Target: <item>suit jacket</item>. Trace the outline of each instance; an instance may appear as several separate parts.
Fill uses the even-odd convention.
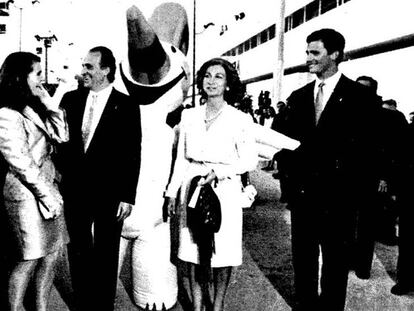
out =
[[[319,198],[332,198],[342,200],[343,196],[354,199],[354,196],[349,194],[362,195],[369,189],[375,191],[377,177],[381,163],[381,152],[379,145],[378,116],[379,107],[375,103],[375,98],[361,85],[342,75],[339,80],[320,117],[318,124],[315,123],[314,94],[315,81],[293,92],[287,100],[289,107],[286,134],[291,137],[297,139],[301,142],[301,146],[289,155],[288,173],[293,183],[293,198],[304,194],[315,195]]]
[[[81,201],[113,203],[126,202],[134,205],[139,172],[141,139],[140,115],[138,106],[133,104],[128,96],[114,89],[110,95],[89,146],[86,152],[84,151],[81,128],[88,92],[84,90],[78,90],[66,93],[62,99],[61,106],[66,110],[70,136],[69,142],[63,146],[60,152],[60,163],[63,175],[62,188],[66,202],[75,203]]]
[[[49,210],[61,209],[63,204],[62,197],[58,189],[59,175],[51,158],[54,152],[54,144],[68,140],[68,134],[63,111],[50,112],[44,122],[31,107],[26,106],[21,113],[15,110],[4,107],[0,109],[0,196],[2,234],[3,232],[5,239],[1,241],[8,247],[8,255],[12,254],[26,260],[39,258],[59,249],[68,239],[64,217],[59,217],[52,220]]]
[[[2,155],[4,163],[7,167],[2,168],[5,174],[2,178],[4,182],[4,189],[2,192],[5,200],[14,201],[18,201],[23,206],[30,204],[39,204],[36,202],[41,202],[48,208],[56,209],[56,205],[62,204],[61,196],[57,188],[57,181],[59,178],[52,160],[52,154],[54,151],[53,143],[56,142],[60,143],[68,140],[67,126],[64,120],[64,115],[63,111],[57,112],[51,112],[49,117],[44,123],[33,109],[28,106],[20,113],[7,107],[0,110],[0,151]]]

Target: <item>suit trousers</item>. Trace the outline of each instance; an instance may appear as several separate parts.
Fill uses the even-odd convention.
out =
[[[76,304],[78,310],[95,310],[110,311],[114,310],[114,304],[116,293],[118,270],[118,264],[120,237],[123,223],[116,220],[117,202],[100,200],[92,205],[83,204],[76,206],[67,205],[67,223],[71,241],[68,246],[69,261]],[[95,206],[95,208],[86,212],[90,206]]]
[[[348,210],[334,206],[330,207],[320,201],[300,199],[291,204],[292,242],[292,248],[294,275],[295,293],[298,304],[298,310],[321,310],[340,311],[344,309],[346,297],[349,263],[349,243],[351,238],[355,215]],[[322,254],[322,266],[320,278],[321,293],[318,292],[319,280],[319,254]]]

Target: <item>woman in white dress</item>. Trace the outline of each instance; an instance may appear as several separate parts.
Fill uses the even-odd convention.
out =
[[[254,134],[252,130],[252,118],[248,115],[231,106],[242,98],[243,90],[237,72],[230,62],[220,58],[215,58],[203,64],[197,75],[197,85],[200,90],[202,105],[184,111],[179,128],[179,136],[176,162],[171,180],[165,195],[169,198],[169,212],[176,212],[176,198],[180,192],[177,211],[181,217],[180,242],[179,246],[178,257],[189,264],[191,290],[194,310],[201,311],[207,303],[203,297],[202,285],[197,275],[201,272],[198,248],[192,238],[191,233],[186,223],[186,203],[188,199],[186,195],[189,183],[193,177],[199,175],[203,176],[198,185],[203,185],[218,180],[214,189],[220,201],[222,216],[221,229],[214,235],[215,249],[211,259],[211,266],[213,270],[214,297],[213,301],[214,311],[223,311],[225,296],[231,276],[232,267],[242,264],[242,205],[240,200],[241,196],[242,186],[240,175],[255,168],[258,160]]]

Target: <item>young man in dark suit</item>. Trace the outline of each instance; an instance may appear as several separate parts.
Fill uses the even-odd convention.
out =
[[[289,110],[286,133],[290,137],[300,140],[301,146],[290,154],[287,170],[291,181],[290,187],[289,204],[291,211],[292,248],[296,298],[298,303],[292,310],[327,310],[332,311],[343,310],[345,304],[349,264],[348,259],[349,252],[348,245],[354,231],[356,210],[376,192],[378,186],[373,175],[377,168],[376,119],[377,108],[373,97],[364,87],[348,78],[339,72],[338,67],[343,58],[345,42],[344,36],[332,29],[321,29],[307,36],[307,64],[309,72],[316,75],[316,80],[293,92],[288,99]],[[318,293],[319,275],[319,257],[320,249],[323,261],[320,280],[321,294]]]
[[[79,310],[113,310],[116,291],[119,248],[123,220],[130,215],[135,199],[139,171],[141,134],[139,108],[131,102],[129,97],[113,88],[112,84],[116,68],[115,58],[108,48],[100,46],[91,49],[83,60],[82,78],[84,87],[68,93],[63,97],[61,105],[66,111],[71,140],[60,149],[62,168],[62,190],[64,198],[66,219],[71,241],[68,247],[72,281],[76,302]]]

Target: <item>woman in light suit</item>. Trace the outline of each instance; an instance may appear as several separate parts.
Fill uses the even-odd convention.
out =
[[[9,55],[5,60],[0,70],[0,165],[2,173],[0,177],[0,203],[6,218],[10,256],[12,265],[8,281],[8,297],[9,309],[13,311],[22,310],[24,297],[29,281],[33,278],[35,290],[35,311],[45,311],[54,276],[54,265],[63,246],[68,240],[65,222],[63,216],[63,202],[57,186],[58,174],[52,161],[54,144],[68,140],[67,128],[63,111],[54,105],[54,101],[42,86],[43,76],[39,57],[29,52],[17,52]]]

